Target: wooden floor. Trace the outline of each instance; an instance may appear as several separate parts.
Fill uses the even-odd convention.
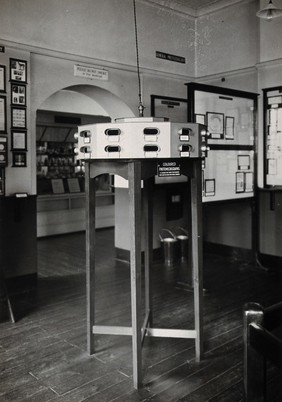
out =
[[[105,401],[214,401],[234,402],[243,400],[242,375],[242,309],[245,302],[253,301],[268,306],[281,300],[281,275],[256,269],[246,262],[231,261],[226,258],[210,254],[204,256],[204,286],[206,291],[204,298],[204,332],[205,356],[199,364],[194,361],[194,340],[146,338],[143,349],[143,363],[144,387],[139,392],[132,388],[131,338],[115,336],[96,336],[97,354],[89,357],[86,352],[85,250],[85,233],[69,235],[38,240],[39,279],[37,292],[14,295],[12,300],[18,320],[15,324],[10,323],[4,313],[0,325],[0,401],[54,402]],[[112,229],[97,231],[97,324],[130,325],[129,264],[114,260],[114,234]],[[178,287],[177,282],[186,278],[186,267],[167,267],[159,263],[152,267],[154,290],[154,326],[159,327],[193,328],[192,294]],[[281,401],[280,397],[269,390],[269,401]]]

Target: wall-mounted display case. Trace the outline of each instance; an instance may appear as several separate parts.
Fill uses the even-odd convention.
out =
[[[84,191],[83,177],[84,175],[84,166],[78,161],[76,161],[74,151],[74,144],[70,141],[65,142],[45,141],[37,141],[37,174],[38,194],[47,194],[58,193],[58,186],[54,185],[60,182],[62,187],[60,193],[69,192],[74,192]]]
[[[195,83],[187,83],[188,95],[188,121],[201,123],[206,125],[210,134],[208,141],[209,151],[206,159],[203,163],[203,201],[222,201],[253,197],[256,183],[256,124],[257,102],[257,94],[224,88]]]
[[[263,99],[264,121],[264,187],[282,190],[282,86],[279,87],[275,87],[263,89]]]
[[[187,99],[178,98],[163,96],[155,95],[151,95],[151,116],[165,118],[169,119],[170,122],[187,122]]]

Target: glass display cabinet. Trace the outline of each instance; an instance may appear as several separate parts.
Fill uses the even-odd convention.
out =
[[[66,233],[85,230],[85,173],[84,162],[77,161],[74,151],[75,140],[74,135],[77,131],[77,127],[84,124],[91,124],[97,121],[109,121],[110,117],[100,116],[76,115],[64,113],[45,111],[37,111],[36,139],[37,183],[37,233],[39,237],[47,235]],[[105,174],[96,178],[98,222],[99,227],[114,226],[114,192],[111,175]]]
[[[282,189],[282,86],[278,87],[263,89],[263,104],[264,112],[263,116],[264,128],[264,187],[270,189]]]
[[[256,184],[256,124],[257,102],[257,94],[241,91],[195,83],[187,83],[188,95],[188,121],[198,122],[206,125],[210,134],[208,141],[209,150],[205,163],[203,163],[203,175],[202,179],[203,187],[203,202],[228,200],[253,197]]]

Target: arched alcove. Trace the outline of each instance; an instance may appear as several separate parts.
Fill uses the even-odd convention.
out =
[[[76,165],[71,151],[74,143],[74,134],[77,130],[77,126],[109,121],[119,117],[132,117],[134,112],[119,97],[109,91],[95,85],[72,85],[58,90],[42,102],[36,112],[36,131],[37,151],[36,155],[38,207],[37,222],[37,232],[39,237],[47,235],[58,234],[85,229],[85,220],[84,205],[85,201],[84,192],[83,167]],[[101,177],[101,196],[97,202],[101,204],[100,213],[98,210],[98,227],[114,226],[114,197],[109,185],[109,190],[107,194],[105,177]]]
[[[113,119],[120,117],[133,117],[134,114],[130,107],[119,97],[107,90],[98,86],[90,85],[73,85],[68,87],[62,88],[44,100],[38,109],[43,110],[50,110],[57,111],[80,114],[105,115],[110,117]]]

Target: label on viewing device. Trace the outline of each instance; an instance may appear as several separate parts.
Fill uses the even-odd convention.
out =
[[[180,168],[180,164],[176,162],[172,161],[170,162],[163,162],[158,164],[158,176],[161,177],[181,176]]]

